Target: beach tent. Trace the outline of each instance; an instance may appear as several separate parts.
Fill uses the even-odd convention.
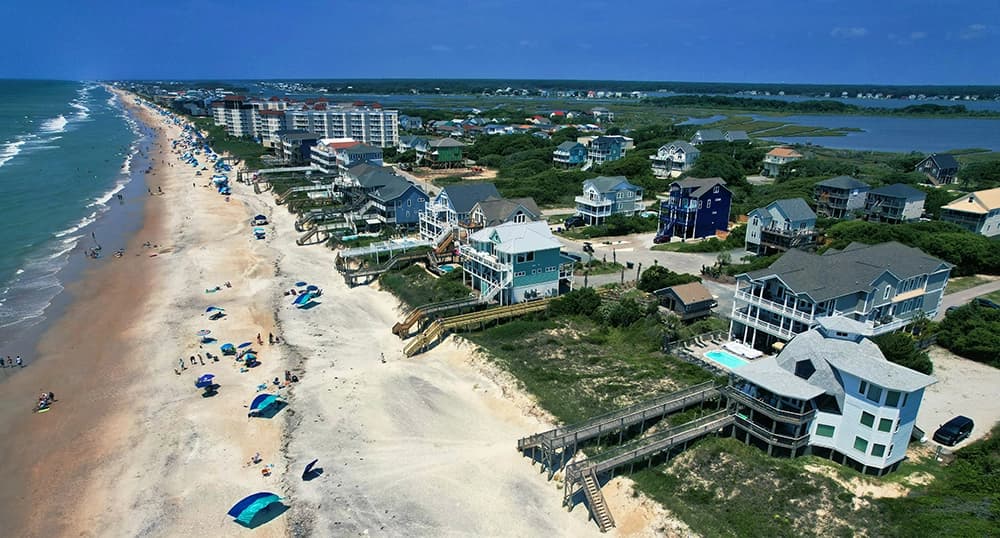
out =
[[[312,477],[314,473],[319,474],[323,469],[314,469],[316,464],[318,463],[318,459],[314,459],[309,463],[305,467],[302,476],[303,480],[308,480]]]
[[[227,513],[238,522],[248,526],[258,512],[265,510],[274,503],[282,501],[279,496],[270,492],[259,492],[248,496],[236,503]]]
[[[256,396],[250,405],[250,410],[248,416],[252,416],[258,414],[279,401],[280,396],[272,394],[264,393]]]
[[[220,307],[213,306],[209,306],[206,310],[206,313],[220,311],[224,311],[224,309]]]
[[[213,385],[214,374],[207,373],[203,375],[198,378],[195,384],[196,388],[204,388]]]
[[[302,307],[309,303],[313,298],[313,293],[302,293],[297,296],[293,303],[293,305],[298,307]]]
[[[220,349],[222,353],[227,355],[236,353],[236,347],[231,343],[226,343],[221,346]]]

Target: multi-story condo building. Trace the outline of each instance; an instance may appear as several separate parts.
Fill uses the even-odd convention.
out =
[[[949,184],[955,182],[959,167],[959,163],[952,154],[932,154],[916,164],[916,171],[923,173],[935,184]]]
[[[430,200],[425,209],[419,216],[420,226],[419,230],[421,239],[439,242],[445,235],[457,230],[459,226],[468,222],[472,211],[476,204],[485,200],[502,198],[493,183],[459,183],[445,186],[439,193]]]
[[[958,199],[941,208],[941,220],[957,224],[975,233],[989,237],[1000,235],[1000,188],[991,189],[973,192]]]
[[[380,147],[395,147],[399,142],[398,111],[384,109],[377,105],[367,106],[327,106],[323,103],[317,103],[311,108],[290,109],[286,111],[286,128],[304,130],[318,134],[325,138],[350,138],[363,143]]]
[[[792,148],[784,147],[779,147],[771,150],[766,154],[763,160],[763,166],[762,175],[770,177],[776,177],[779,175],[782,165],[802,159],[803,155]]]
[[[869,185],[849,176],[839,176],[816,183],[814,189],[814,196],[817,204],[816,209],[817,215],[835,218],[844,218],[850,216],[852,212],[864,210],[867,195],[870,189]]]
[[[797,248],[802,249],[814,245],[816,240],[816,232],[815,227],[816,215],[802,198],[776,200],[762,208],[755,209],[749,213],[745,241],[746,251],[761,255]]]
[[[338,166],[337,153],[338,150],[354,146],[359,144],[355,140],[348,138],[341,138],[337,139],[322,139],[310,148],[310,161],[313,166],[324,173],[335,173],[341,168]]]
[[[250,137],[255,135],[253,112],[253,107],[243,96],[229,95],[224,97],[222,101],[216,101],[212,103],[213,120],[215,125],[224,127],[229,136],[242,137]]]
[[[656,154],[650,156],[653,173],[658,178],[676,177],[691,169],[700,154],[699,150],[690,143],[678,140],[662,146],[658,149]]]
[[[688,178],[671,184],[666,197],[660,199],[659,210],[659,229],[656,236],[655,242],[668,242],[675,237],[682,240],[702,238],[714,236],[718,231],[728,230],[731,201],[731,193],[726,187],[726,182],[720,178]]]
[[[287,129],[286,120],[286,112],[279,110],[259,109],[255,108],[252,113],[254,124],[254,132],[262,145],[268,148],[276,147],[281,143],[279,138],[278,133]]]
[[[951,268],[948,263],[896,242],[874,245],[852,243],[841,251],[831,250],[821,255],[790,249],[768,268],[738,275],[731,319],[730,336],[758,349],[769,350],[775,342],[784,342],[812,327],[818,318],[826,316],[844,316],[863,323],[873,336],[898,330],[922,316],[932,318],[937,314]]]
[[[896,184],[880,187],[869,191],[866,197],[865,206],[865,214],[867,219],[874,222],[898,223],[920,219],[923,212],[924,202],[927,196],[924,192],[904,184]]]
[[[882,475],[896,469],[905,456],[926,387],[937,381],[933,378],[888,361],[875,343],[865,337],[872,334],[864,324],[841,317],[821,317],[816,320],[816,327],[797,335],[775,356],[768,356],[733,369],[732,383],[723,390],[735,409],[735,436],[749,444],[766,445],[769,454],[796,456],[811,454],[829,458],[868,474]]]
[[[468,243],[459,246],[465,276],[471,279],[470,286],[488,300],[498,299],[501,304],[511,304],[540,298],[557,296],[563,291],[568,291],[572,283],[572,274],[575,260],[561,253],[561,243],[552,234],[547,223],[542,221],[510,222],[482,229],[470,235]]]
[[[578,142],[571,141],[567,141],[558,145],[553,152],[553,160],[554,162],[567,168],[578,166],[583,164],[587,161],[588,150],[584,145]]]
[[[627,144],[626,137],[616,136],[599,136],[590,141],[588,148],[588,160],[592,163],[597,165],[621,159],[625,157],[627,150]]]
[[[643,194],[642,188],[632,184],[623,176],[606,177],[603,176],[583,181],[583,195],[575,197],[576,213],[582,217],[588,225],[601,225],[608,217],[619,214],[629,216],[634,215],[643,210],[642,200]]]

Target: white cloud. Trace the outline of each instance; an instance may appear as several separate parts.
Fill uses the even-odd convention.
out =
[[[452,48],[446,45],[440,44],[435,44],[431,45],[430,49],[435,52],[451,52]]]
[[[959,32],[959,37],[965,40],[983,37],[987,33],[988,27],[984,24],[980,24],[976,23],[968,26]]]
[[[836,27],[831,30],[830,35],[837,38],[858,38],[863,37],[868,34],[867,28],[861,27]]]

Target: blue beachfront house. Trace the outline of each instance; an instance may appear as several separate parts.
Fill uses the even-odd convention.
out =
[[[623,176],[615,176],[611,177],[602,176],[583,181],[583,195],[575,197],[576,213],[582,217],[588,225],[601,225],[608,216],[619,214],[629,216],[634,215],[643,209],[642,201],[643,191],[641,187],[632,184]]]
[[[593,163],[598,165],[607,162],[618,160],[624,157],[626,153],[626,141],[624,137],[616,136],[599,136],[590,142],[588,150],[588,159]]]
[[[772,254],[776,251],[786,251],[792,248],[807,248],[815,243],[817,234],[815,229],[816,215],[804,200],[800,198],[776,200],[763,208],[756,208],[748,214],[748,218],[745,245],[747,251],[760,255]]]
[[[571,141],[567,141],[558,145],[553,154],[553,161],[558,164],[567,168],[581,165],[586,161],[588,152],[586,147],[582,143]]]
[[[399,176],[392,176],[391,180],[368,194],[369,198],[378,212],[378,220],[382,223],[408,229],[415,228],[419,221],[419,215],[424,210],[428,197],[424,191],[416,185]]]
[[[720,178],[688,178],[671,184],[666,198],[660,200],[660,224],[656,239],[660,242],[666,242],[676,237],[682,240],[712,237],[720,230],[724,231],[728,230],[731,199],[731,193],[726,187],[726,182]]]
[[[512,304],[545,297],[554,297],[571,288],[574,260],[560,253],[561,244],[552,234],[547,223],[543,221],[509,222],[497,226],[484,228],[471,235],[468,243],[460,246],[464,275],[471,279],[470,286],[489,301],[496,299],[502,304]]]
[[[421,239],[439,242],[443,240],[444,236],[458,228],[461,224],[469,221],[472,210],[480,202],[490,199],[502,198],[493,183],[462,183],[445,186],[435,197],[433,197],[419,216],[419,230]]]

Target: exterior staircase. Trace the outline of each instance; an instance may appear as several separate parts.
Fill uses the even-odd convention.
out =
[[[408,357],[420,353],[450,330],[484,323],[496,320],[518,317],[529,313],[541,311],[547,308],[550,298],[536,300],[492,308],[482,311],[442,318],[435,320],[408,344],[404,348],[404,354]]]
[[[612,528],[616,526],[600,487],[600,484],[593,469],[589,469],[583,476],[583,489],[592,517],[597,523],[602,533],[605,533]]]

